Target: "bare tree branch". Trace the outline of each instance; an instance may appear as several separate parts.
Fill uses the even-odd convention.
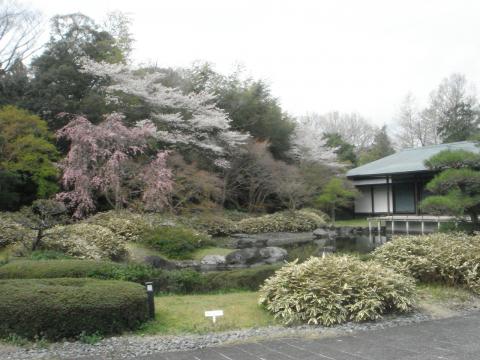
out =
[[[28,8],[20,4],[14,0],[0,0],[0,72],[6,72],[18,60],[23,60],[29,57],[39,48],[35,46],[43,29],[42,22],[42,18],[39,12]]]

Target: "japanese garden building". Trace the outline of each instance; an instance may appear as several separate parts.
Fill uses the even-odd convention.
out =
[[[360,192],[360,196],[355,201],[355,215],[371,215],[420,214],[418,203],[428,195],[425,186],[433,177],[435,173],[427,168],[424,163],[432,156],[444,150],[463,150],[475,152],[480,152],[480,148],[473,142],[460,142],[405,149],[383,158],[349,170],[346,175]]]

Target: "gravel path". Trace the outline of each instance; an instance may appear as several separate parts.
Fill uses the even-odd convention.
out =
[[[302,338],[338,336],[375,329],[382,329],[399,326],[404,326],[433,319],[431,317],[420,313],[415,313],[410,315],[393,318],[386,318],[380,321],[357,324],[349,323],[333,327],[311,326],[283,327],[271,327],[214,333],[203,335],[173,336],[132,336],[132,335],[107,338],[93,345],[84,344],[79,342],[65,342],[52,344],[46,348],[23,348],[4,345],[0,345],[0,360],[19,360],[42,359],[48,360],[67,359],[82,359],[86,360],[101,359],[132,359],[143,356],[159,353],[183,350],[201,349],[224,344],[275,338]]]

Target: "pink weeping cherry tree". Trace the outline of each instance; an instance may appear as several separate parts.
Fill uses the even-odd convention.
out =
[[[70,145],[68,153],[61,165],[63,171],[61,181],[62,185],[65,190],[57,195],[57,199],[63,202],[72,211],[75,218],[82,218],[95,211],[99,198],[103,198],[115,209],[123,208],[136,199],[141,199],[145,210],[162,210],[167,204],[167,197],[173,186],[172,174],[167,164],[168,151],[155,151],[153,138],[157,130],[153,123],[146,121],[135,127],[130,128],[123,125],[123,115],[114,113],[105,117],[104,121],[95,126],[83,116],[74,116],[68,124],[57,132],[57,138],[67,140]]]

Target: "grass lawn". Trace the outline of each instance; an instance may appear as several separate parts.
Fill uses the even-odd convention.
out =
[[[354,218],[356,219],[342,220],[337,220],[335,223],[336,226],[359,226],[363,226],[367,227],[368,225],[368,223],[367,218]]]
[[[140,330],[136,333],[143,334],[163,334],[204,333],[255,327],[261,327],[276,324],[276,322],[271,315],[264,310],[257,304],[258,296],[258,292],[237,292],[233,293],[201,295],[165,296],[159,296],[155,298],[156,314],[156,319],[148,323]],[[208,310],[220,310],[224,310],[224,316],[217,319],[217,324],[213,324],[211,318],[205,318],[204,312]]]
[[[130,242],[126,244],[126,247],[128,251],[130,259],[136,262],[143,262],[145,257],[148,256],[157,256],[166,257],[159,252],[137,243]]]

